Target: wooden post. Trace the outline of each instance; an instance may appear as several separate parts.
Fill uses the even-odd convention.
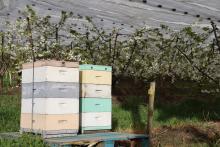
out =
[[[148,119],[147,130],[149,137],[149,146],[151,147],[152,145],[152,136],[153,120],[154,104],[155,92],[156,82],[151,82],[150,85],[150,87],[148,91],[149,97],[148,112]]]

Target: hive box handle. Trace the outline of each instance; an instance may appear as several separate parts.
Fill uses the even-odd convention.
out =
[[[67,104],[63,102],[64,103],[59,103],[61,106]]]
[[[65,61],[62,61],[62,65],[64,68],[65,64]]]
[[[103,76],[97,75],[96,74],[96,78],[102,77]]]
[[[96,92],[103,91],[101,90],[97,89],[94,91],[98,91]]]
[[[67,89],[65,88],[57,88],[61,91],[65,91]]]
[[[68,72],[65,70],[60,70],[58,71],[62,73],[63,72]]]
[[[58,123],[66,123],[68,121],[66,120],[58,120]]]
[[[96,116],[95,119],[99,119],[100,117],[101,116]]]

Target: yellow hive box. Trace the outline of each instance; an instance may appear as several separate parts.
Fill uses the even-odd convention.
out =
[[[84,65],[80,65],[80,83],[87,84],[95,84],[100,85],[98,84],[105,85],[111,85],[112,83],[112,68],[109,66],[93,65],[86,64]]]
[[[33,128],[34,132],[43,133],[41,132],[45,132],[47,135],[47,131],[49,134],[54,132],[55,134],[58,133],[62,133],[62,131],[68,130],[72,130],[72,133],[76,133],[78,132],[79,124],[79,115],[77,114],[71,114],[53,115],[35,114],[33,116]],[[22,112],[21,117],[20,127],[22,131],[27,131],[28,133],[31,129],[32,125],[31,126],[32,117],[31,113],[23,113]]]

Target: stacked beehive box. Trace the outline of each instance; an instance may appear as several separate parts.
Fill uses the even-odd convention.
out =
[[[78,63],[72,62],[65,62],[49,60],[50,61],[39,61],[35,62],[34,71],[34,81],[33,78],[33,68],[32,63],[28,63],[23,65],[22,76],[22,99],[21,118],[21,122],[20,126],[22,132],[33,132],[42,134],[45,137],[59,136],[66,135],[73,135],[78,133],[79,125],[79,67]],[[33,94],[33,105],[32,102],[32,92]],[[33,80],[34,82],[34,90],[33,87]]]
[[[112,104],[111,93],[112,73],[112,69],[110,66],[90,65],[80,65],[80,120],[81,132],[87,131],[100,130],[107,130],[111,129],[111,118]]]

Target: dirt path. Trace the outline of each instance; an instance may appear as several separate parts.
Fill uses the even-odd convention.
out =
[[[206,123],[201,126],[188,125],[176,127],[168,127],[166,126],[158,128],[154,130],[154,145],[157,146],[169,147],[184,146],[220,146],[220,122],[209,122],[207,123]]]

